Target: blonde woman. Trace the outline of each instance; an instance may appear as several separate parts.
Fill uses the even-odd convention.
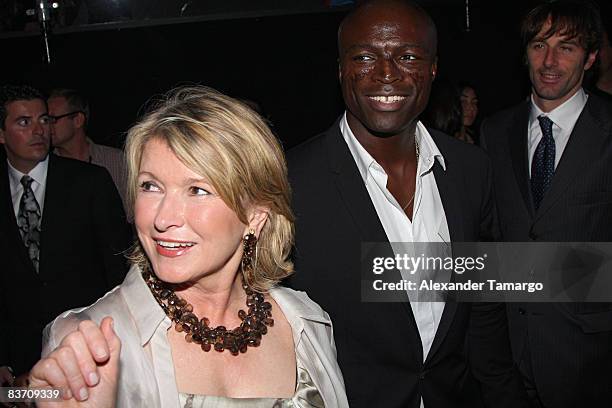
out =
[[[129,170],[128,189],[138,240],[131,255],[133,264],[125,281],[90,307],[65,312],[46,328],[43,356],[30,373],[31,387],[55,386],[64,390],[64,405],[120,407],[348,407],[342,376],[337,363],[330,317],[304,293],[277,286],[280,280],[292,273],[293,266],[288,257],[294,238],[285,161],[280,145],[261,118],[245,105],[207,87],[186,87],[171,92],[128,132],[126,151]]]

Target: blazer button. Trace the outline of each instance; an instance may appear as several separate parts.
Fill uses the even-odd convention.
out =
[[[519,308],[518,310],[520,315],[525,315],[526,313],[526,312],[523,308]]]
[[[425,378],[426,373],[427,372],[423,371],[419,373],[419,378],[420,380],[424,380]]]

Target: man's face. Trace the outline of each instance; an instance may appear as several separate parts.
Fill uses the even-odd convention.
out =
[[[434,29],[420,12],[404,7],[373,7],[356,15],[343,26],[339,39],[340,65],[340,80],[349,122],[356,119],[372,134],[383,137],[396,135],[414,126],[415,120],[425,108],[428,100],[432,81],[436,72],[436,41]]]
[[[49,120],[47,112],[47,107],[43,99],[36,99],[32,100],[21,100],[10,102],[6,105],[7,115],[3,130],[0,130],[0,143],[4,144],[8,159],[15,168],[23,173],[27,173],[41,161],[45,159],[48,153],[50,145],[49,128]]]
[[[573,96],[581,87],[585,71],[591,67],[596,57],[597,51],[587,55],[586,51],[580,44],[577,38],[570,38],[556,33],[548,38],[544,38],[551,24],[549,20],[541,30],[527,46],[527,54],[529,73],[532,85],[534,99],[537,105],[544,111],[549,111],[555,108]]]
[[[63,97],[53,97],[48,100],[49,115],[53,117],[59,117],[51,126],[51,137],[53,146],[61,146],[72,139],[74,137],[76,128],[75,125],[75,118],[77,114],[64,116],[65,115],[72,112],[65,98]]]

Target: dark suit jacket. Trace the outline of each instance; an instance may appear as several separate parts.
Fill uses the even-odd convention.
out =
[[[42,220],[39,273],[35,272],[19,234],[13,209],[5,153],[1,148],[0,159],[0,236],[2,265],[0,275],[0,365],[11,365],[18,374],[29,370],[34,362],[40,358],[42,328],[64,310],[91,304],[108,290],[121,282],[127,271],[125,257],[120,253],[128,247],[131,235],[118,193],[107,171],[98,166],[50,155]]]
[[[530,241],[569,242],[612,241],[612,106],[592,94],[575,126],[555,172],[551,185],[545,195],[538,211],[534,210],[529,179],[527,151],[529,102],[497,114],[483,123],[481,136],[493,162],[494,185],[501,238],[506,241]],[[540,397],[547,406],[555,407],[602,406],[612,404],[612,382],[609,377],[612,366],[612,303],[576,303],[572,304],[532,303],[528,304],[509,304],[508,313],[512,346],[515,359],[520,361],[528,345],[533,374]]]
[[[512,367],[504,305],[447,302],[431,349],[426,360],[422,362],[422,345],[412,311],[409,303],[362,303],[360,295],[360,251],[362,242],[389,242],[349,150],[336,123],[330,130],[287,152],[290,180],[293,190],[293,204],[296,216],[296,272],[290,283],[293,287],[303,289],[331,315],[340,366],[342,370],[351,407],[418,407],[422,395],[426,407],[432,408],[493,406],[498,407],[522,407],[524,392]],[[492,221],[490,165],[481,150],[435,131],[430,132],[445,159],[447,170],[443,170],[437,161],[433,170],[444,208],[452,241],[475,241],[488,232]]]

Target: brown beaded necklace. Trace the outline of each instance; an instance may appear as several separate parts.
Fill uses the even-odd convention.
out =
[[[241,320],[241,325],[229,331],[225,326],[209,327],[209,319],[205,317],[199,319],[193,312],[193,306],[183,299],[179,297],[150,271],[143,271],[143,276],[153,295],[166,314],[174,323],[176,332],[185,332],[185,338],[188,343],[197,343],[206,353],[213,348],[220,353],[228,349],[233,356],[246,352],[248,347],[259,347],[262,336],[267,333],[267,326],[272,327],[274,322],[271,316],[271,304],[264,301],[264,295],[251,289],[243,281],[242,286],[247,296],[246,305],[249,311],[239,310],[237,315]],[[246,268],[252,267],[251,260],[256,240],[254,234],[249,233],[244,238],[244,254],[241,267]]]

